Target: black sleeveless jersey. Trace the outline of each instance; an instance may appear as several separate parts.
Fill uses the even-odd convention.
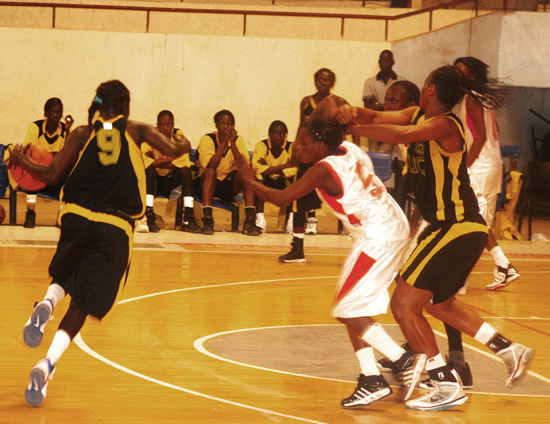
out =
[[[140,148],[132,139],[126,131],[126,118],[120,115],[113,119],[105,121],[97,113],[93,120],[93,130],[85,146],[80,153],[78,160],[63,187],[61,195],[63,203],[73,203],[95,212],[103,212],[113,214],[121,213],[136,218],[143,215],[145,208],[145,174],[143,161]]]
[[[482,222],[476,196],[470,184],[466,163],[467,152],[466,151],[462,124],[458,117],[452,112],[443,115],[454,122],[458,128],[463,140],[463,147],[461,151],[450,153],[443,150],[435,140],[411,143],[407,148],[407,162],[408,170],[407,177],[414,192],[417,204],[422,215],[429,223],[444,222],[453,223],[465,221]],[[413,124],[418,124],[426,121],[424,112],[419,108],[413,117]]]

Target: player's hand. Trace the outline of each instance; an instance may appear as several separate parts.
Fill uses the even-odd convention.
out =
[[[336,120],[342,125],[353,124],[354,120],[357,116],[357,108],[347,105],[342,105],[338,110],[335,115]]]
[[[265,158],[258,158],[257,161],[258,164],[263,165],[267,165],[267,160],[266,162]]]
[[[65,127],[67,132],[69,132],[70,129],[74,122],[74,120],[71,115],[67,115],[65,118]]]
[[[30,146],[30,144],[28,144],[24,146],[22,145],[16,145],[12,151],[11,150],[10,155],[6,162],[6,164],[12,166],[16,165],[20,165],[23,161],[25,157],[26,152]]]

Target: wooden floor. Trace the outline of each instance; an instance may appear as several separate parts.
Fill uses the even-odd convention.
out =
[[[42,345],[34,350],[23,345],[22,330],[36,300],[41,300],[49,283],[47,267],[54,252],[59,229],[44,225],[31,230],[0,224],[0,263],[2,287],[0,333],[0,356],[3,362],[0,383],[0,423],[144,423],[344,423],[423,423],[433,420],[444,423],[547,423],[550,400],[550,253],[549,243],[521,242],[501,244],[522,277],[501,292],[488,292],[484,288],[492,279],[493,260],[485,253],[469,279],[467,296],[461,297],[508,337],[536,349],[530,372],[512,391],[503,387],[503,367],[490,356],[487,349],[466,336],[466,355],[474,373],[474,386],[465,405],[445,412],[408,411],[397,394],[362,411],[341,410],[338,402],[353,391],[359,370],[344,329],[331,317],[330,306],[340,268],[351,242],[345,236],[323,235],[305,237],[307,264],[279,264],[276,257],[288,250],[289,235],[269,234],[256,238],[221,231],[210,237],[165,230],[157,234],[137,234],[131,271],[123,299],[106,324],[89,320],[80,335],[58,363],[43,406],[36,408],[26,405],[23,395],[32,365],[44,357],[68,302],[66,298],[56,309],[54,319],[48,324]],[[379,317],[385,328],[401,342],[401,336],[390,313]],[[444,326],[432,320],[434,328],[442,335]],[[438,341],[446,354],[446,340],[441,336]]]

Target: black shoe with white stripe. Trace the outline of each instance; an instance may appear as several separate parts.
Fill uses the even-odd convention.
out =
[[[361,409],[367,407],[375,401],[381,400],[391,395],[393,391],[383,376],[377,375],[366,376],[361,374],[358,379],[358,383],[352,395],[346,398],[341,401],[341,406],[346,409]]]

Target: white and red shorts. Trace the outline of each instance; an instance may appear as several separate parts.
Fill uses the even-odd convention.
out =
[[[388,287],[394,279],[401,265],[404,252],[408,240],[392,241],[387,242],[358,239],[354,244],[349,256],[343,266],[341,275],[338,285],[333,307],[333,316],[339,318],[350,318],[379,315],[387,312],[389,301]]]

